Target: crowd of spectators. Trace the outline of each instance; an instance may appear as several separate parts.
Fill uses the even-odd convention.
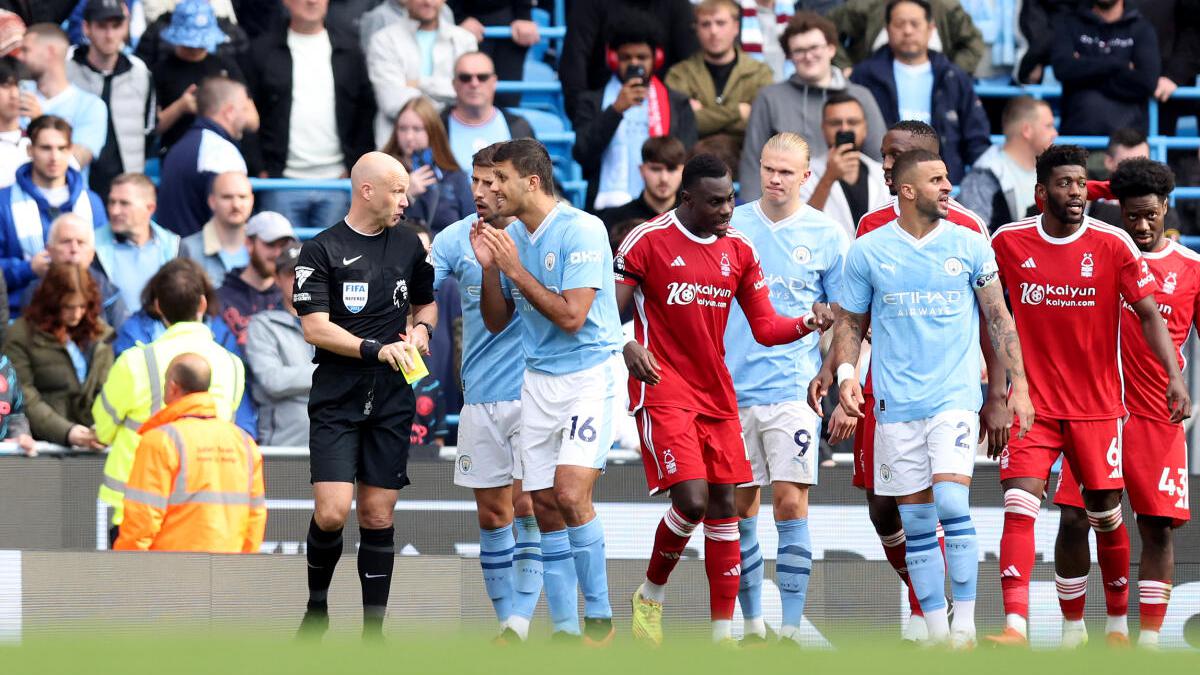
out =
[[[0,0],[0,330],[6,371],[21,393],[0,434],[30,447],[25,437],[84,448],[123,445],[160,402],[149,388],[179,349],[215,358],[213,394],[223,412],[264,445],[304,445],[312,355],[290,301],[302,231],[332,225],[347,209],[348,193],[327,183],[304,189],[252,189],[250,178],[341,180],[359,156],[376,148],[397,158],[410,173],[408,222],[426,241],[474,210],[469,158],[485,145],[545,132],[545,114],[574,133],[574,145],[555,156],[564,177],[573,158],[587,183],[584,207],[601,215],[615,246],[630,228],[673,207],[687,157],[702,150],[724,159],[738,177],[741,202],[760,197],[757,161],[766,139],[785,130],[803,135],[813,152],[804,198],[853,233],[860,216],[888,202],[880,154],[883,131],[900,120],[921,120],[935,128],[960,201],[995,226],[1037,211],[1032,192],[1034,160],[1061,133],[1110,137],[1093,164],[1101,178],[1123,158],[1149,155],[1147,102],[1157,98],[1164,134],[1197,112],[1197,100],[1171,98],[1177,87],[1194,86],[1200,69],[1200,15],[1195,0],[1034,0],[1019,3],[1017,51],[1006,58],[997,29],[1000,2],[972,0],[566,0],[566,37],[547,49],[535,13],[552,8],[536,0]],[[448,291],[427,379],[415,385],[425,404],[413,439],[440,444],[449,435],[444,417],[458,408],[456,291]],[[562,97],[538,109],[521,108],[522,96],[498,91],[498,82],[522,79],[530,63],[556,73]],[[1023,96],[986,108],[974,89],[978,77],[1005,83],[1061,82],[1062,100],[1043,101]],[[1193,150],[1170,155],[1183,184],[1200,183],[1200,159]],[[1200,232],[1195,205],[1168,212],[1172,234]],[[1102,199],[1088,206],[1090,215],[1111,222],[1117,211]],[[485,37],[484,27],[503,27],[503,37]]]

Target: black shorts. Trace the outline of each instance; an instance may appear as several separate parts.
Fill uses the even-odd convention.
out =
[[[401,373],[386,369],[354,370],[341,365],[319,365],[314,374],[308,409],[310,421],[310,460],[311,482],[355,482],[387,489],[399,489],[409,484],[407,464],[415,405],[414,394]]]

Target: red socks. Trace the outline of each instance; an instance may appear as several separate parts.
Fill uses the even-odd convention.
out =
[[[738,521],[736,517],[721,519],[708,519],[704,520],[705,542],[705,567],[709,583],[711,620],[732,620],[740,579],[740,555]]]
[[[1064,619],[1072,621],[1078,621],[1083,619],[1086,602],[1086,594],[1088,577],[1064,578],[1056,574],[1056,588],[1060,606]]]
[[[904,529],[890,535],[881,535],[880,540],[884,550],[886,558],[906,585],[908,590],[908,599],[911,612],[914,616],[923,616],[921,608],[912,586],[908,573],[905,559],[906,551],[906,539]]]
[[[1029,611],[1029,584],[1035,558],[1034,524],[1040,509],[1040,499],[1025,491],[1013,488],[1005,491],[1005,513],[1000,549],[1000,570],[1005,614],[1015,614],[1027,618]]]
[[[1124,524],[1120,505],[1113,509],[1103,512],[1087,512],[1089,522],[1096,536],[1097,546],[1097,555],[1104,584],[1107,613],[1110,616],[1123,616],[1127,614],[1128,606],[1128,578],[1130,562],[1130,544],[1127,529]]]
[[[688,521],[671,506],[660,522],[655,535],[653,551],[647,568],[647,579],[654,584],[665,585],[671,573],[679,561],[681,554],[695,529],[699,523]],[[737,539],[735,535],[734,545],[737,549]]]
[[[1170,581],[1156,580],[1139,580],[1138,585],[1139,592],[1140,626],[1142,631],[1160,631],[1167,610],[1172,588]]]

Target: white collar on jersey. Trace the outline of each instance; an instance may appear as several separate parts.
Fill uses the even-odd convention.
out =
[[[530,233],[527,226],[522,225],[531,243],[536,244],[538,240],[544,232],[548,230],[550,225],[559,215],[562,211],[562,202],[557,202],[554,208],[550,211],[542,222]],[[518,219],[516,222],[523,222]]]
[[[669,212],[670,219],[680,232],[689,239],[699,244],[708,245],[713,243],[718,239],[715,234],[704,237],[698,237],[687,229],[679,220],[674,209]]]
[[[948,227],[952,226],[947,220],[941,219],[936,227],[923,237],[918,239],[899,225],[899,218],[890,222],[888,226],[894,228],[901,238],[915,248],[920,249],[926,246],[940,236]]]
[[[1067,237],[1059,238],[1053,237],[1047,234],[1043,227],[1043,215],[1039,214],[1036,218],[1035,224],[1037,232],[1042,239],[1048,243],[1055,245],[1065,245],[1073,243],[1081,237],[1088,228],[1092,219],[1085,215],[1083,221],[1078,229],[1073,233]]]
[[[799,221],[805,210],[807,204],[801,203],[800,208],[790,215],[785,217],[778,221],[772,221],[761,208],[761,200],[755,200],[753,203],[753,209],[756,215],[773,231],[791,223]]]
[[[1150,252],[1142,252],[1141,257],[1148,259],[1160,259],[1164,258],[1173,252],[1177,245],[1174,241],[1164,238],[1166,245],[1158,251]]]

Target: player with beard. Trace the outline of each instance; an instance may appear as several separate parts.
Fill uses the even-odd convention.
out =
[[[511,366],[524,359],[519,316],[514,316],[503,330],[494,334],[487,330],[479,307],[483,272],[471,248],[470,232],[478,220],[499,231],[511,225],[515,218],[497,213],[496,198],[491,189],[497,143],[483,148],[473,155],[472,189],[476,212],[446,227],[433,241],[431,257],[435,272],[435,291],[448,276],[457,279],[463,318],[462,377],[465,401],[460,417],[454,484],[474,490],[480,533],[480,560],[485,587],[501,625],[501,643],[527,640],[530,621],[542,586],[541,539],[530,496],[521,489],[522,467],[520,460],[520,400],[523,370]],[[574,611],[575,595],[548,597],[552,616],[558,618],[566,601]],[[559,521],[555,521],[554,531],[566,527]]]
[[[623,242],[614,261],[619,307],[635,302],[635,338],[623,348],[629,372],[630,408],[636,418],[641,439],[643,462],[651,495],[668,489],[672,503],[656,531],[646,579],[633,596],[633,631],[636,638],[656,644],[662,643],[662,610],[668,578],[696,527],[703,521],[713,641],[731,642],[731,623],[740,577],[739,529],[735,499],[735,487],[754,478],[744,445],[736,395],[724,358],[724,337],[732,303],[736,298],[756,341],[764,345],[787,345],[832,322],[832,311],[819,304],[799,318],[776,315],[756,251],[747,236],[730,227],[735,197],[729,168],[714,155],[699,154],[684,165],[680,206],[634,229]]]
[[[1028,595],[1035,554],[1034,525],[1052,466],[1061,454],[1080,484],[1087,520],[1096,534],[1098,555],[1110,617],[1106,629],[1111,643],[1128,643],[1126,615],[1129,541],[1121,510],[1123,421],[1127,412],[1122,400],[1120,336],[1124,303],[1132,308],[1147,346],[1165,373],[1157,405],[1172,425],[1183,421],[1191,407],[1173,344],[1154,298],[1160,284],[1127,232],[1085,216],[1087,151],[1075,145],[1050,146],[1037,160],[1036,196],[1045,206],[1044,214],[1000,227],[991,240],[1021,340],[1026,349],[1031,396],[1038,420],[1028,436],[1013,441],[1000,456],[1000,475],[1005,494],[1005,513],[999,563],[1006,620],[1005,632],[988,638],[1000,645],[1027,645]],[[1077,645],[1087,640],[1082,621],[1064,623],[1063,645]],[[1078,578],[1058,579],[1060,597],[1078,596]]]
[[[1140,612],[1139,646],[1155,648],[1170,598],[1173,572],[1173,530],[1189,521],[1187,450],[1183,425],[1173,421],[1161,398],[1169,379],[1138,329],[1138,317],[1127,305],[1121,315],[1121,354],[1125,404],[1129,412],[1121,440],[1130,452],[1123,453],[1121,466],[1142,544],[1138,583]],[[1163,236],[1169,196],[1176,183],[1168,166],[1148,159],[1133,159],[1122,162],[1111,177],[1111,188],[1120,202],[1123,227],[1132,238],[1161,287],[1154,295],[1183,368],[1182,348],[1197,318],[1196,309],[1200,299],[1200,255]],[[1055,499],[1062,512],[1055,559],[1056,574],[1060,582],[1060,602],[1065,620],[1082,623],[1090,561],[1089,526],[1079,486],[1068,465],[1063,467]],[[1115,599],[1118,605],[1108,610],[1118,624],[1121,608],[1127,606],[1126,590],[1106,589],[1106,600]],[[1074,629],[1063,635],[1086,636],[1086,632]]]
[[[621,327],[615,301],[611,251],[605,227],[597,218],[556,200],[553,188],[553,166],[545,147],[530,138],[503,143],[495,152],[491,189],[497,200],[497,215],[517,219],[502,231],[477,222],[470,235],[472,248],[483,271],[480,307],[486,328],[500,334],[519,311],[526,366],[521,395],[521,460],[524,488],[531,493],[541,534],[544,581],[551,597],[563,593],[574,599],[577,584],[585,598],[583,644],[598,646],[610,644],[614,636],[608,592],[603,526],[594,509],[592,493],[612,446]],[[566,614],[553,618],[557,638],[576,639],[580,632],[574,601]]]
[[[870,518],[889,562],[907,586],[911,614],[905,628],[904,640],[917,642],[925,640],[928,634],[921,608],[906,569],[906,536],[894,497],[876,495],[873,469],[876,420],[874,412],[873,384],[869,369],[863,379],[864,413],[855,426],[853,450],[853,484],[866,492]],[[866,214],[859,221],[856,239],[897,220],[900,213],[892,172],[897,158],[907,151],[922,150],[938,154],[940,146],[939,137],[932,127],[920,121],[906,120],[893,125],[885,134],[881,144],[882,164],[885,182],[893,198],[889,203]],[[986,331],[981,331],[981,345],[988,369],[989,389],[981,415],[981,433],[988,434],[989,444],[1001,447],[1006,442],[1011,414],[1006,405],[1007,391],[1003,368],[986,337]],[[987,227],[983,219],[953,199],[948,198],[945,220],[987,236]],[[836,444],[846,439],[838,431],[847,428],[848,417],[839,404],[833,411],[830,421],[830,442]],[[832,385],[834,361],[826,358],[819,376],[825,389]],[[861,351],[864,361],[870,358],[869,346]],[[819,402],[810,401],[820,415]],[[939,525],[939,541],[943,533]]]
[[[974,610],[979,553],[968,500],[982,397],[978,381],[980,317],[995,350],[1000,354],[1012,384],[1011,408],[1017,420],[1016,433],[1021,436],[1034,424],[1020,346],[997,279],[996,263],[986,238],[946,221],[951,186],[941,157],[926,149],[902,153],[895,161],[893,177],[901,218],[854,241],[847,256],[838,302],[840,308],[829,360],[837,365],[840,406],[853,417],[862,417],[863,396],[855,368],[869,316],[874,334],[873,370],[877,424],[873,467],[876,493],[895,498],[907,538],[906,567],[924,614],[931,642],[971,649],[975,642]],[[948,622],[944,589],[948,566],[955,606],[952,625]],[[940,552],[935,531],[939,521],[946,531],[946,557]],[[814,381],[810,394],[815,402],[825,395],[824,381]]]

